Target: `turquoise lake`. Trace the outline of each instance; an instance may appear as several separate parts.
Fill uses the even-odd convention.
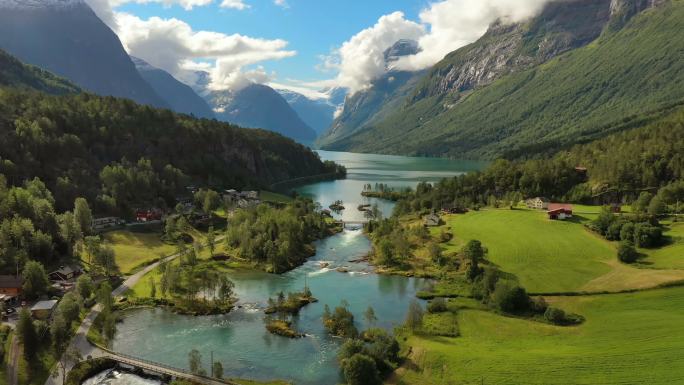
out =
[[[183,368],[188,366],[188,352],[195,348],[202,353],[204,367],[208,370],[211,356],[222,363],[226,377],[260,380],[282,379],[305,385],[332,385],[340,382],[336,354],[341,340],[327,336],[323,329],[321,319],[325,303],[333,308],[346,299],[360,329],[367,328],[361,315],[368,306],[373,307],[379,320],[377,326],[389,329],[402,322],[409,303],[427,282],[420,279],[376,275],[368,264],[349,262],[366,255],[370,249],[370,242],[360,229],[349,229],[316,243],[317,254],[301,267],[282,275],[272,275],[256,272],[245,272],[230,274],[241,307],[225,316],[193,317],[176,315],[161,309],[149,309],[130,312],[119,326],[112,348],[116,351]],[[337,199],[342,200],[347,208],[338,217],[347,220],[362,220],[364,214],[356,209],[359,204],[377,202],[385,215],[390,215],[393,206],[391,202],[363,198],[360,194],[364,184],[384,183],[397,188],[413,187],[420,181],[434,181],[484,167],[484,163],[452,160],[331,152],[320,151],[321,159],[333,160],[346,166],[348,170],[347,179],[317,183],[297,188],[300,194],[311,197],[325,207]],[[307,335],[303,339],[290,339],[269,334],[264,328],[263,311],[268,297],[273,297],[279,292],[301,290],[306,283],[319,302],[304,307],[295,320],[296,328]],[[337,267],[345,267],[350,273],[337,272]]]

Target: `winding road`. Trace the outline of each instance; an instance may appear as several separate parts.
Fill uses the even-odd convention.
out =
[[[106,351],[91,344],[87,339],[87,334],[95,319],[102,309],[101,304],[96,304],[84,319],[78,329],[70,345],[76,348],[84,359],[90,357],[94,358],[101,357],[106,357],[128,365],[136,366],[160,373],[196,381],[196,382],[214,385],[219,385],[234,384],[229,381],[194,375],[181,369],[167,367],[157,363],[153,363],[140,359],[121,355],[111,351]],[[143,269],[127,278],[121,285],[112,291],[112,295],[116,297],[122,295],[137,284],[143,276],[155,269],[163,262],[171,262],[182,254],[175,253],[149,265]],[[50,375],[44,385],[64,385],[62,381],[62,370],[60,365],[56,365],[51,376]],[[215,239],[217,243],[223,240],[226,236],[220,236]],[[74,367],[71,363],[67,367],[67,373]]]

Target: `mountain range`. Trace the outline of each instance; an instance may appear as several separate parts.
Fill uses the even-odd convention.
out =
[[[137,70],[142,77],[153,89],[158,95],[162,95],[166,103],[168,103],[172,110],[181,113],[191,114],[197,117],[204,118],[214,118],[215,116],[212,110],[204,99],[197,95],[191,87],[179,81],[167,72],[153,66],[141,59],[136,57],[130,57],[135,65]]]
[[[69,80],[85,90],[101,95],[122,97],[153,106],[168,108],[169,106],[140,75],[124,49],[117,35],[99,19],[86,3],[81,0],[1,0],[0,5],[0,48],[15,56],[23,62],[37,66]]]
[[[259,84],[251,84],[239,90],[212,90],[207,88],[208,80],[208,74],[200,74],[194,89],[208,101],[218,119],[227,122],[250,128],[260,128],[276,132],[306,144],[312,143],[316,136],[315,130],[305,123],[282,96],[275,90],[267,85]]]
[[[536,153],[553,151],[578,143],[586,142],[634,126],[635,122],[664,114],[684,99],[684,28],[684,2],[677,0],[568,0],[548,3],[539,15],[531,20],[516,24],[493,23],[485,35],[475,42],[451,53],[394,97],[390,97],[365,115],[383,114],[378,118],[355,123],[353,114],[343,115],[319,141],[322,149],[415,155],[484,158],[529,156]],[[387,85],[380,78],[375,86],[349,98],[345,110],[353,111],[350,101],[366,99]],[[344,127],[347,133],[335,136],[337,127]]]
[[[128,56],[116,34],[100,20],[83,0],[0,0],[0,48],[15,56],[21,61],[46,70],[70,81],[83,90],[100,95],[128,98],[142,104],[169,109],[203,118],[214,118],[252,128],[262,128],[283,134],[304,143],[312,143],[317,133],[306,123],[299,116],[278,92],[268,86],[255,84],[238,91],[207,91],[208,80],[205,76],[203,85],[199,86],[200,95],[191,87],[179,81],[167,72],[150,64],[139,58]],[[327,104],[325,113],[318,112],[306,113],[306,106],[302,107],[302,113],[319,127],[327,123],[322,121],[328,113],[331,121],[334,110]],[[303,100],[292,105],[299,106],[307,103]]]

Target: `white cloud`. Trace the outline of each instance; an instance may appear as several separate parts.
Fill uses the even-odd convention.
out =
[[[286,50],[287,42],[279,39],[273,40],[254,38],[238,34],[229,35],[207,31],[195,31],[185,22],[174,18],[168,19],[154,17],[144,20],[134,15],[123,13],[116,13],[119,37],[130,55],[142,58],[154,66],[164,69],[181,80],[193,79],[192,73],[197,70],[205,70],[211,74],[210,88],[216,90],[243,88],[249,82],[265,83],[269,81],[273,76],[260,67],[253,68],[253,66],[265,61],[282,59],[296,55],[295,51]]]
[[[338,85],[349,88],[351,93],[361,90],[369,86],[371,81],[385,72],[384,51],[400,39],[417,39],[425,34],[424,27],[414,22],[406,20],[402,12],[395,12],[391,14],[382,16],[375,25],[360,32],[344,43],[337,51],[333,52],[333,58],[327,58],[324,66],[338,68],[340,73],[337,77]]]
[[[274,0],[274,4],[281,7],[285,8],[289,8],[289,5],[287,1],[285,0]]]
[[[230,8],[232,9],[243,10],[251,7],[243,1],[241,0],[223,0],[220,5],[221,8]]]
[[[394,69],[407,70],[419,70],[432,66],[447,54],[475,41],[485,33],[490,25],[497,20],[509,23],[518,22],[536,15],[549,0],[444,0],[431,4],[420,13],[418,22],[407,20],[402,12],[395,12],[381,17],[375,25],[358,33],[329,55],[321,56],[321,63],[315,68],[323,72],[334,70],[339,71],[336,81],[339,86],[348,87],[352,94],[369,86],[371,81],[385,73],[387,69],[384,60],[383,52],[400,39],[418,40],[420,50],[418,54],[400,58],[393,66]]]
[[[443,58],[446,54],[475,41],[484,34],[492,23],[499,20],[505,23],[519,22],[538,14],[548,0],[445,0],[431,5],[420,13],[420,22],[427,27],[428,32],[418,39],[421,50],[418,54],[400,59],[396,66],[401,69],[418,70],[431,66]]]

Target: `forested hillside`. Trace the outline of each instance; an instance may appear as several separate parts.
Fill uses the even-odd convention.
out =
[[[26,88],[34,89],[52,94],[59,94],[79,92],[79,88],[68,81],[38,67],[23,64],[18,60],[0,49],[0,86]]]
[[[658,193],[665,204],[675,206],[679,200],[684,202],[684,107],[659,121],[629,131],[614,134],[588,144],[577,145],[552,157],[522,161],[498,160],[483,171],[443,180],[433,188],[420,187],[415,197],[400,203],[399,211],[448,207],[464,208],[490,204],[494,201],[513,202],[525,197],[545,196],[555,200],[591,203],[611,203],[623,201],[631,202],[644,192]],[[577,165],[587,169],[586,174],[576,171]]]
[[[0,173],[5,174],[13,185],[37,176],[54,191],[58,208],[64,208],[77,196],[85,196],[91,201],[98,201],[100,209],[123,208],[119,194],[125,194],[127,203],[148,201],[160,196],[171,200],[182,181],[221,186],[260,186],[292,178],[334,171],[334,166],[325,165],[315,153],[291,140],[271,132],[245,129],[212,120],[198,120],[187,116],[136,104],[127,100],[83,94],[56,97],[38,93],[1,89],[0,97]]]
[[[331,149],[386,153],[486,158],[527,156],[541,151],[546,152],[589,141],[634,126],[633,120],[643,124],[644,118],[657,119],[684,99],[684,29],[680,28],[684,20],[684,0],[653,2],[658,6],[643,10],[630,19],[626,17],[641,9],[611,7],[611,16],[599,38],[587,45],[567,52],[547,62],[519,72],[506,75],[491,83],[462,91],[457,82],[441,83],[427,80],[410,102],[399,112],[352,137],[325,147]],[[535,37],[526,47],[543,47],[543,42],[548,40]],[[441,85],[457,86],[450,92],[439,92]],[[444,60],[453,60],[459,57],[458,51]],[[465,53],[473,47],[465,47]]]

